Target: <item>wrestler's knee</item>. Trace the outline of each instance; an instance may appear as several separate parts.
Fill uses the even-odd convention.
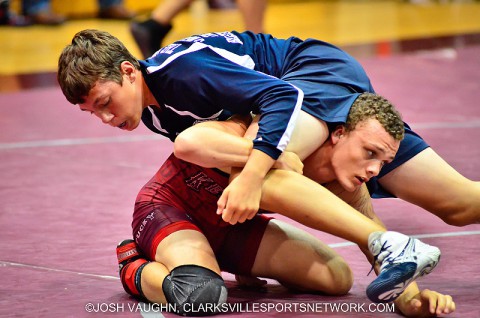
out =
[[[353,283],[353,274],[350,268],[343,258],[338,256],[328,262],[328,269],[330,273],[331,277],[332,284],[330,284],[325,292],[331,295],[344,295],[348,293],[352,287]]]
[[[227,298],[227,289],[221,276],[207,268],[195,265],[182,265],[173,269],[163,282],[162,288],[168,303],[174,305],[177,313],[185,316],[194,315],[211,315],[218,311],[218,306],[226,302]]]
[[[447,224],[455,226],[465,226],[471,224],[480,223],[480,182],[471,182],[466,186],[462,188],[465,190],[453,194],[451,198],[448,198],[440,208],[440,213],[434,213],[441,217]]]
[[[448,195],[436,200],[432,200],[421,205],[422,207],[441,218],[445,222],[450,225],[457,226],[465,226],[471,224],[480,223],[480,182],[470,181],[459,186]]]
[[[333,258],[318,272],[312,272],[308,282],[294,283],[286,283],[282,280],[282,284],[292,289],[304,292],[311,292],[316,293],[320,292],[325,294],[338,296],[347,294],[350,290],[353,284],[353,275],[351,269],[343,259],[340,256]]]
[[[442,214],[441,219],[446,223],[453,226],[463,227],[464,226],[477,223],[480,223],[480,208],[476,208],[470,207],[464,206],[466,207],[457,207],[454,209]]]

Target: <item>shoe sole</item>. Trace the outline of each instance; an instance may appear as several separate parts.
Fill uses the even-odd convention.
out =
[[[439,262],[440,258],[440,250],[436,249],[429,252],[428,257],[432,260],[417,272],[417,264],[414,262],[407,262],[396,265],[393,266],[386,271],[381,273],[367,288],[366,292],[368,297],[372,302],[379,303],[385,303],[393,301],[400,296],[408,285],[414,280],[432,272]]]
[[[396,265],[381,273],[367,288],[366,292],[369,299],[375,303],[386,303],[395,300],[405,289],[412,280],[413,280],[417,266],[413,261]]]

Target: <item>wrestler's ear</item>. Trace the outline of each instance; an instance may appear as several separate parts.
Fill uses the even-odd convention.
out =
[[[122,74],[127,76],[130,82],[132,83],[135,81],[136,77],[136,69],[134,65],[131,62],[127,61],[123,61],[120,65],[121,72]]]
[[[330,137],[332,144],[336,144],[345,134],[345,126],[343,125],[338,125],[332,133],[331,131]]]

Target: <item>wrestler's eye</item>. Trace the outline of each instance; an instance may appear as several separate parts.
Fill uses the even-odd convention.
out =
[[[109,96],[108,99],[101,105],[99,106],[103,108],[104,108],[108,106],[110,103],[111,99]]]
[[[95,114],[93,113],[95,112],[84,109],[81,109],[82,112],[87,112],[91,114],[91,115]]]

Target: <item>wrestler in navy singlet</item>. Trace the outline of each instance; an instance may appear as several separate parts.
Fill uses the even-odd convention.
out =
[[[174,141],[177,135],[185,129],[199,122],[211,120],[226,120],[233,114],[260,114],[259,130],[253,146],[276,159],[288,144],[299,111],[302,110],[326,122],[331,127],[345,122],[352,104],[361,93],[374,91],[369,79],[361,65],[352,57],[340,49],[328,43],[313,39],[301,40],[297,38],[277,39],[268,34],[240,33],[233,31],[198,35],[180,40],[161,49],[150,58],[139,63],[147,85],[160,105],[160,109],[150,106],[144,109],[142,120],[151,131],[162,134]],[[406,126],[406,136],[394,161],[383,168],[379,178],[429,146]],[[368,183],[373,197],[392,196],[383,192],[375,177]]]

